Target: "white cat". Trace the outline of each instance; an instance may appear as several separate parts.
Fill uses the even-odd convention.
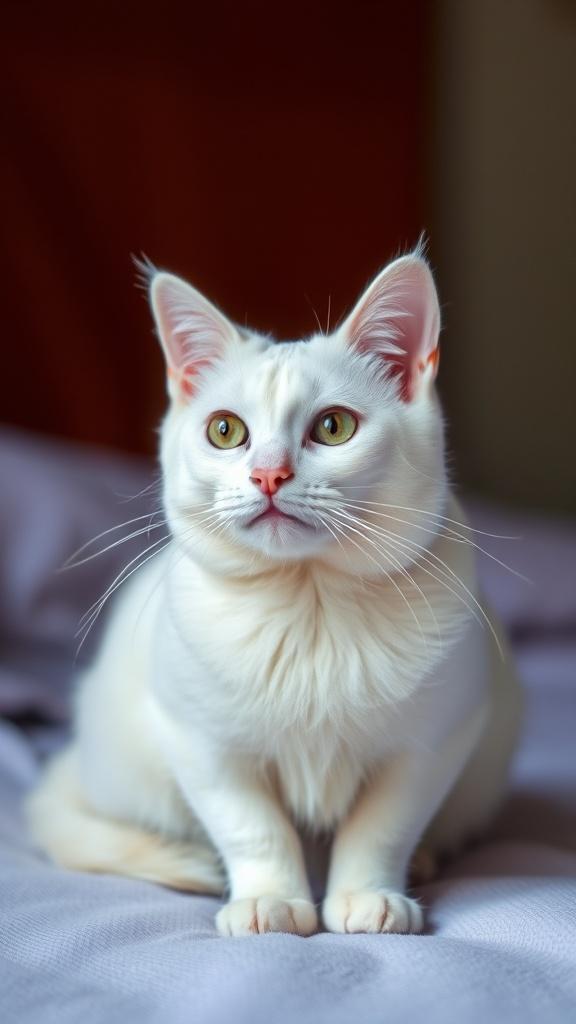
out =
[[[99,656],[82,681],[77,701],[74,740],[51,764],[28,805],[36,841],[60,864],[79,869],[132,875],[196,892],[229,893],[229,901],[217,914],[218,929],[227,936],[281,930],[309,936],[318,927],[296,826],[334,833],[322,922],[334,932],[419,932],[424,924],[421,906],[405,892],[409,863],[419,843],[426,857],[451,848],[485,825],[499,802],[517,729],[519,699],[513,677],[476,590],[473,535],[449,490],[444,461],[442,418],[434,388],[438,356],[439,308],[432,276],[420,250],[394,261],[373,282],[344,323],[330,335],[284,344],[234,325],[186,282],[165,272],[150,273],[151,303],[167,362],[170,408],[163,424],[161,450],[165,509],[173,540],[120,591]]]

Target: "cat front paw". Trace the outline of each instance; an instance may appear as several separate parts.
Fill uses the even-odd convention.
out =
[[[356,891],[336,894],[327,897],[323,905],[323,921],[329,931],[339,933],[418,933],[422,931],[424,922],[422,910],[418,902],[400,893],[369,891]]]
[[[274,932],[281,932],[304,936],[309,936],[317,930],[318,924],[317,914],[314,905],[306,899],[285,899],[275,896],[261,896],[256,898],[247,898],[234,900],[225,905],[216,916],[216,926],[221,935],[234,937]]]

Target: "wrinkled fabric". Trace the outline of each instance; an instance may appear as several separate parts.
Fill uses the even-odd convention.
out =
[[[439,879],[417,891],[428,910],[428,930],[421,936],[336,936],[323,933],[308,939],[280,934],[221,940],[214,929],[215,899],[173,892],[144,882],[69,872],[54,867],[33,849],[22,820],[21,799],[35,779],[44,753],[63,741],[77,642],[73,637],[80,616],[139,549],[121,545],[74,571],[54,573],[73,551],[93,535],[156,508],[150,492],[126,502],[151,482],[151,467],[93,451],[74,449],[8,433],[0,436],[0,708],[6,716],[0,726],[0,1020],[5,1024],[157,1024],[220,1024],[224,1022],[334,1024],[425,1021],[429,1024],[483,1024],[487,1021],[566,1022],[576,1019],[576,531],[570,525],[540,521],[472,504],[473,525],[487,532],[521,536],[517,542],[476,535],[477,543],[534,580],[527,585],[484,556],[479,559],[484,587],[508,626],[528,700],[523,740],[515,764],[509,798],[488,836],[444,869]],[[93,650],[87,642],[78,660],[85,661]],[[110,542],[131,528],[102,538]]]

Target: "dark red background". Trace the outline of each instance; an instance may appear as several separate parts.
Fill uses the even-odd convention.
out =
[[[341,314],[374,272],[401,247],[414,243],[427,224],[425,146],[428,85],[428,4],[413,0],[408,4],[369,3],[318,5],[96,4],[91,9],[65,4],[23,3],[5,6],[1,60],[5,117],[0,185],[3,202],[3,372],[0,384],[0,416],[5,421],[56,434],[147,452],[155,447],[154,429],[165,401],[163,373],[146,306],[136,288],[129,253],[143,251],[158,264],[187,276],[236,319],[289,338],[314,329],[313,304],[324,323],[330,294],[333,315]]]

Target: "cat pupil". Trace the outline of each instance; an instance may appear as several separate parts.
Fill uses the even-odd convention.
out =
[[[338,425],[335,416],[327,416],[324,420],[324,427],[330,434],[334,435],[338,430]]]
[[[219,421],[218,426],[218,431],[222,436],[226,436],[229,431],[229,425],[228,421],[223,419],[223,420]]]

